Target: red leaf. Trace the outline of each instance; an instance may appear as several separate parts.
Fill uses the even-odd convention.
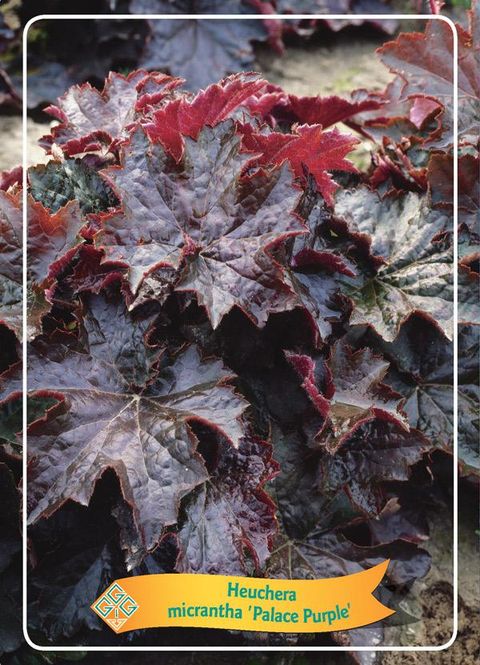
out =
[[[170,102],[153,114],[153,120],[144,124],[146,131],[152,141],[161,143],[164,148],[178,161],[182,158],[184,145],[183,136],[188,136],[196,140],[201,129],[206,126],[212,127],[228,117],[235,111],[249,98],[265,86],[265,81],[258,78],[258,75],[250,73],[241,73],[224,78],[220,83],[211,85],[205,90],[198,93],[193,100],[183,97]]]
[[[316,124],[321,125],[324,129],[336,123],[344,121],[361,112],[376,110],[382,107],[382,102],[377,99],[368,99],[353,102],[336,96],[322,97],[318,96],[310,97],[299,97],[295,95],[288,95],[288,106],[298,122],[302,124],[307,124],[311,125]]]
[[[356,431],[335,454],[323,456],[320,463],[320,481],[325,492],[335,493],[344,487],[353,505],[364,514],[375,518],[385,505],[385,499],[378,484],[388,481],[405,481],[409,479],[411,467],[422,459],[423,455],[432,449],[432,444],[417,430],[406,431],[389,423],[377,420],[366,424]]]
[[[320,125],[303,125],[295,128],[295,133],[289,134],[284,134],[273,132],[267,135],[255,133],[249,128],[243,133],[243,149],[258,154],[251,161],[251,166],[274,165],[279,165],[288,160],[297,178],[305,182],[305,167],[313,175],[318,189],[328,204],[333,205],[333,194],[338,187],[330,176],[329,171],[338,170],[356,172],[355,166],[344,158],[354,147],[359,141],[350,135],[342,134],[336,129],[325,133]]]
[[[22,186],[23,174],[23,170],[22,166],[19,166],[9,171],[4,171],[0,173],[0,191],[6,191],[12,187],[17,186]]]
[[[29,260],[29,274],[34,283],[38,285],[46,285],[48,280],[53,279],[67,263],[75,251],[78,245],[78,237],[81,229],[87,221],[82,216],[78,202],[74,201],[69,202],[53,214],[39,202],[30,199],[28,216],[29,232],[28,256]]]
[[[444,108],[444,136],[435,144],[442,148],[451,145],[453,138],[453,47],[453,29],[443,20],[428,21],[425,33],[401,33],[395,41],[388,42],[377,51],[381,60],[393,72],[399,75],[406,83],[402,98],[427,96],[435,98]],[[474,136],[478,135],[476,114],[480,98],[480,78],[478,74],[480,66],[480,47],[475,30],[476,14],[478,10],[478,3],[474,3],[470,24],[471,33],[466,32],[461,26],[457,26],[458,42],[458,114],[460,131],[467,143],[475,140]]]

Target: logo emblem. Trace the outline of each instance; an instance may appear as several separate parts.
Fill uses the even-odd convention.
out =
[[[93,611],[111,627],[117,634],[131,616],[136,612],[139,607],[132,597],[127,594],[116,581],[99,597],[91,607]]]

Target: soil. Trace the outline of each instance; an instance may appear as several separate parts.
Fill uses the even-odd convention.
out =
[[[291,46],[283,58],[275,58],[270,51],[262,50],[258,53],[258,67],[271,82],[279,84],[290,93],[301,95],[315,95],[347,94],[356,88],[383,89],[392,76],[374,56],[374,49],[383,42],[380,36],[355,37],[347,34],[328,38],[325,43],[313,43],[305,47]],[[381,654],[377,661],[385,665],[471,665],[480,662],[480,573],[478,569],[478,506],[477,491],[462,483],[459,528],[459,630],[457,640],[450,649],[438,652],[394,652]],[[409,609],[423,620],[391,631],[392,643],[409,645],[413,643],[439,645],[449,640],[451,633],[452,601],[451,521],[442,513],[432,520],[430,541],[426,544],[436,564],[425,579],[417,583],[412,592],[413,600],[409,601]],[[0,116],[0,128],[3,150],[0,155],[0,170],[13,167],[21,161],[21,118],[14,116]],[[48,130],[48,124],[28,119],[29,163],[45,161],[45,154],[36,144],[37,139]],[[318,662],[324,662],[323,653]]]
[[[464,602],[461,595],[459,601],[459,629],[457,639],[449,649],[437,652],[392,652],[383,654],[381,661],[382,665],[424,665],[428,663],[432,665],[477,665],[480,661],[480,613]],[[441,583],[440,582],[427,589],[421,600],[423,619],[428,631],[433,638],[435,644],[444,644],[449,640],[450,634],[452,591],[451,585],[447,582]]]
[[[374,55],[374,50],[383,43],[383,39],[373,35],[361,38],[353,36],[349,39],[344,33],[332,41],[332,35],[322,44],[320,39],[306,46],[290,45],[283,57],[279,58],[270,50],[259,50],[257,57],[260,70],[270,82],[281,85],[287,92],[298,95],[315,95],[350,94],[352,90],[360,88],[383,90],[392,78],[391,74]]]

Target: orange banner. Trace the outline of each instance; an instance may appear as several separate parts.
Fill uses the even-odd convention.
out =
[[[252,631],[306,633],[344,630],[368,625],[392,615],[394,611],[381,604],[372,594],[381,581],[389,564],[388,560],[370,569],[342,577],[310,580],[286,580],[198,574],[164,574],[129,577],[117,580],[92,604],[91,609],[117,633],[153,627],[200,627]]]

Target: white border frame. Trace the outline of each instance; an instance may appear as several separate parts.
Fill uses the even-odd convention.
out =
[[[453,475],[453,631],[449,640],[442,645],[428,646],[402,646],[346,647],[304,646],[300,648],[285,646],[227,646],[223,647],[191,646],[87,646],[46,646],[34,644],[28,633],[27,598],[27,525],[26,520],[27,472],[27,400],[23,399],[23,543],[23,600],[22,627],[25,640],[33,650],[49,652],[92,651],[184,652],[258,652],[332,652],[336,651],[351,652],[363,651],[432,652],[447,650],[455,641],[458,634],[458,334],[457,330],[458,324],[458,32],[452,20],[442,15],[405,14],[380,14],[376,15],[360,14],[354,15],[355,19],[366,20],[376,19],[442,21],[451,27],[453,39],[453,102],[454,132],[453,149],[454,153],[453,184],[454,266],[453,379],[453,420],[454,434]],[[71,15],[57,14],[47,15],[43,14],[30,19],[23,30],[23,248],[23,293],[27,293],[27,182],[28,152],[27,129],[27,56],[28,32],[32,25],[43,20],[71,20],[84,19],[107,20],[180,20],[184,19],[239,20],[282,20],[317,19],[328,20],[353,18],[348,14],[294,14],[288,15],[274,14],[268,15],[250,14],[240,15],[218,14],[213,15],[205,14],[135,14],[99,14]],[[23,396],[27,391],[27,299],[23,297],[23,340],[22,344],[23,358]]]

